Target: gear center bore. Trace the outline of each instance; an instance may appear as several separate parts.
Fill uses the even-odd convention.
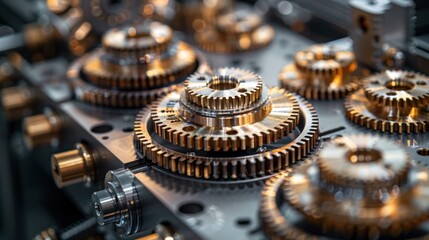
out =
[[[395,79],[393,80],[387,81],[384,86],[389,89],[393,91],[408,91],[414,88],[415,87],[414,83],[409,80],[405,79]]]
[[[239,84],[240,84],[238,80],[236,78],[228,76],[213,76],[211,80],[207,82],[207,87],[208,87],[215,90],[229,90],[231,89],[238,88]],[[202,79],[205,80],[205,78]]]
[[[382,158],[382,154],[379,151],[375,149],[363,148],[356,148],[358,149],[350,150],[347,154],[347,159],[352,163],[357,163],[355,164],[361,163],[379,162]]]

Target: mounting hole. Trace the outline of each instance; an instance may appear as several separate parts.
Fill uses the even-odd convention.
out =
[[[134,130],[133,127],[126,127],[121,130],[124,132],[132,132]]]
[[[247,92],[247,89],[243,88],[239,88],[241,89],[238,89],[238,92],[242,93]]]
[[[207,79],[203,76],[201,76],[196,79],[200,81],[204,81]]]
[[[193,126],[185,126],[187,127],[183,127],[182,130],[186,132],[190,132],[195,131],[196,128]]]
[[[238,131],[233,129],[231,130],[229,130],[225,133],[229,135],[234,135],[238,134]]]
[[[344,144],[346,143],[342,142],[339,141],[334,144],[339,147],[343,147],[346,145]]]
[[[204,206],[201,204],[197,202],[192,202],[184,204],[183,204],[179,207],[179,211],[182,213],[187,214],[195,214],[200,213],[204,210]]]
[[[113,128],[113,126],[109,124],[105,123],[101,124],[99,124],[94,126],[91,128],[91,132],[99,134],[104,133],[106,133],[112,130]]]
[[[417,150],[417,154],[421,155],[422,156],[429,156],[429,148],[420,148]]]
[[[378,85],[381,83],[377,80],[373,80],[372,79],[371,84]]]
[[[368,31],[369,27],[368,21],[367,20],[364,16],[360,16],[358,19],[358,25],[360,29],[363,33],[366,33]]]
[[[427,85],[427,82],[425,81],[420,80],[416,82],[416,84],[421,86],[426,85]]]
[[[105,140],[109,139],[109,137],[107,136],[103,136],[102,139]]]
[[[239,226],[246,227],[244,226],[249,226],[251,223],[251,219],[247,218],[241,218],[236,220],[236,224]]]
[[[387,92],[386,95],[390,96],[394,96],[398,93],[392,91],[391,92]]]

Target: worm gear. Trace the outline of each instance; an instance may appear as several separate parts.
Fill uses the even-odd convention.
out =
[[[429,220],[428,179],[429,169],[411,163],[408,153],[396,143],[390,140],[367,135],[353,135],[353,136],[337,138],[326,144],[321,150],[317,160],[312,162],[306,162],[268,180],[265,188],[262,192],[262,199],[260,212],[264,230],[269,237],[275,239],[403,239],[427,236],[428,229],[422,224]],[[380,175],[373,174],[373,170]]]
[[[195,33],[195,39],[198,45],[203,49],[210,52],[222,53],[241,52],[262,48],[270,44],[275,35],[274,29],[270,26],[266,24],[263,24],[262,17],[252,11],[243,9],[224,14],[217,18],[217,21],[214,27],[207,28],[199,32]]]
[[[358,68],[353,52],[346,50],[341,50],[331,46],[325,45],[315,45],[297,53],[296,52],[294,64],[287,65],[282,70],[279,75],[280,80],[282,87],[292,92],[295,92],[309,99],[316,99],[327,100],[343,98],[350,93],[356,91],[359,87],[357,80],[362,75],[366,74],[364,70]]]
[[[365,127],[375,130],[379,130],[383,132],[390,132],[407,133],[414,132],[416,133],[429,131],[429,115],[426,109],[429,101],[429,78],[424,75],[416,73],[396,70],[386,70],[384,72],[374,75],[363,80],[364,89],[358,91],[347,98],[345,104],[346,114],[350,121]]]
[[[238,109],[210,109],[196,104],[189,100],[186,90],[169,94],[138,114],[135,123],[135,144],[138,153],[163,168],[177,173],[199,178],[214,179],[230,179],[254,177],[261,176],[281,170],[301,159],[309,153],[318,142],[318,122],[317,115],[313,107],[302,99],[277,88],[268,89],[262,84],[262,94],[254,103],[249,105],[242,101]],[[215,73],[242,73],[246,76],[255,76],[254,74],[239,69],[223,68],[209,73],[199,73],[189,78],[196,79],[203,77],[208,87],[215,91],[224,91],[226,95],[231,89],[220,90],[221,86],[213,86],[213,84],[234,86],[234,89],[240,89],[240,84],[246,84],[247,78],[237,81],[233,78],[224,77],[226,82],[211,82],[219,77]]]
[[[75,62],[68,71],[68,76],[74,86],[76,95],[78,99],[95,105],[113,107],[141,107],[150,103],[159,97],[169,92],[178,89],[176,85],[182,83],[188,75],[197,70],[197,67],[204,68],[206,67],[203,59],[199,58],[190,46],[184,42],[172,40],[172,31],[168,26],[155,22],[146,22],[141,26],[135,26],[119,29],[113,29],[106,33],[103,39],[103,47],[85,55]]]

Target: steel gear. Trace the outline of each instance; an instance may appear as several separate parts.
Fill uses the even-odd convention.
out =
[[[165,39],[161,42],[162,36],[155,31],[169,32],[168,27],[159,23],[149,23],[144,24],[145,32],[161,38],[153,40],[153,36],[149,37],[145,34],[133,32],[133,40],[122,38],[122,42],[113,41],[115,35],[124,36],[124,31],[140,31],[134,27],[117,30],[113,29],[104,36],[104,47],[96,50],[83,56],[72,65],[67,74],[73,85],[78,99],[95,105],[113,107],[128,107],[132,108],[144,106],[167,93],[178,89],[176,85],[182,83],[188,75],[197,70],[207,69],[207,65],[201,56],[197,56],[190,46],[183,42]],[[134,43],[136,43],[136,51],[132,51]],[[152,27],[160,28],[152,31]],[[154,43],[159,42],[160,46]],[[166,38],[170,38],[167,33]]]
[[[340,238],[361,239],[405,239],[408,233],[415,237],[422,233],[417,230],[421,224],[429,220],[429,203],[425,200],[429,197],[427,192],[429,171],[426,167],[412,164],[406,151],[393,141],[386,139],[374,139],[367,135],[357,135],[343,138],[338,138],[327,144],[321,150],[317,161],[305,163],[268,180],[265,188],[262,192],[261,217],[266,234],[273,239],[336,239]],[[324,172],[329,171],[329,176],[342,175],[346,181],[331,181]],[[382,175],[369,175],[374,169]],[[375,178],[379,180],[378,185],[371,185]],[[376,157],[373,151],[379,151],[381,158]],[[324,161],[333,154],[331,163]],[[356,147],[361,149],[358,154],[352,149]],[[311,224],[311,230],[302,226]],[[370,192],[374,194],[364,194]]]
[[[358,68],[353,52],[345,50],[340,50],[331,46],[325,45],[315,45],[307,49],[298,52],[295,56],[295,63],[285,66],[280,73],[279,77],[282,87],[292,92],[295,92],[309,99],[316,99],[327,100],[343,98],[350,93],[355,91],[359,88],[358,77],[366,74],[365,70]]]
[[[253,73],[239,69],[229,68],[223,68],[211,73],[203,74],[196,74],[190,77],[185,82],[185,91],[187,100],[194,104],[204,108],[219,110],[228,110],[241,109],[255,103],[262,96],[263,83],[261,77]]]
[[[317,115],[312,106],[300,98],[276,88],[269,90],[263,87],[262,95],[256,103],[239,110],[212,110],[201,107],[189,101],[185,91],[171,93],[138,114],[134,125],[135,135],[135,145],[138,153],[163,168],[181,174],[193,177],[209,179],[236,179],[261,176],[281,170],[304,157],[316,146],[318,139],[318,122]],[[227,69],[214,70],[216,72],[236,72],[240,70]],[[201,76],[208,76],[202,72]]]
[[[262,18],[258,14],[248,10],[238,10],[233,12],[225,14],[217,18],[217,22],[215,27],[208,28],[196,33],[195,35],[195,39],[198,45],[203,49],[210,52],[223,53],[240,52],[263,48],[271,43],[275,35],[274,29],[269,25],[263,23]]]
[[[363,80],[364,90],[360,90],[347,97],[345,104],[346,114],[350,121],[365,127],[375,130],[379,130],[383,132],[397,133],[424,132],[429,131],[429,114],[426,109],[428,103],[429,85],[429,77],[420,74],[411,72],[387,70],[387,71],[374,75]]]

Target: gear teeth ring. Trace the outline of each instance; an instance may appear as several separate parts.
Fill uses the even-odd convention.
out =
[[[222,68],[214,72],[203,75],[201,74],[196,74],[189,77],[187,81],[185,81],[185,90],[187,99],[191,102],[202,107],[214,110],[231,110],[240,109],[255,103],[260,98],[262,94],[263,83],[261,77],[248,71],[234,68]]]

